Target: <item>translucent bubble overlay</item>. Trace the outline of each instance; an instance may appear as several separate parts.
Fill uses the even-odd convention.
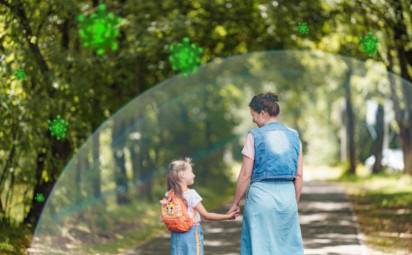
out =
[[[299,130],[301,136],[310,141],[323,136],[316,129],[329,121],[339,123],[347,87],[351,89],[355,114],[366,115],[366,98],[372,98],[377,95],[391,106],[391,82],[395,82],[399,88],[404,80],[388,72],[382,64],[370,61],[364,62],[346,57],[311,51],[267,51],[247,54],[216,60],[199,68],[197,72],[187,77],[177,75],[159,84],[131,101],[101,125],[75,154],[63,171],[47,201],[35,231],[29,254],[118,254],[119,248],[111,248],[112,243],[124,241],[131,234],[137,241],[151,229],[158,229],[161,224],[159,218],[159,200],[166,190],[166,169],[171,160],[187,156],[193,158],[197,184],[211,187],[221,180],[229,184],[230,178],[215,178],[230,175],[228,170],[232,162],[241,159],[241,149],[248,131],[255,126],[251,118],[248,105],[253,95],[271,90],[279,95],[282,122]],[[326,157],[333,152],[321,150],[328,141],[318,142],[314,141],[310,147]],[[325,123],[320,123],[310,116],[324,116]],[[131,246],[130,242],[123,245]]]

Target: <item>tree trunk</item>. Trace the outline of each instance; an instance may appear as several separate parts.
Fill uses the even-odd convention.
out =
[[[5,159],[5,164],[1,173],[0,178],[0,190],[3,190],[3,184],[8,177],[10,173],[10,169],[13,165],[16,157],[15,158],[16,150],[16,145],[15,141],[17,141],[17,134],[18,130],[16,126],[15,126],[12,131],[11,148],[6,160]],[[0,194],[0,220],[8,221],[7,216],[7,211],[6,213],[7,207],[7,202],[6,202],[3,207],[3,202]],[[0,193],[1,195],[3,192]]]
[[[129,202],[127,197],[128,187],[126,171],[125,162],[125,158],[124,151],[121,149],[115,149],[113,152],[115,160],[116,170],[115,178],[116,188],[116,200],[119,205],[128,203]]]
[[[140,149],[141,148],[140,167],[141,170],[139,176],[140,182],[142,186],[141,185],[141,190],[143,197],[147,198],[148,200],[152,199],[151,195],[152,191],[152,172],[150,160],[149,149],[148,147],[149,143],[147,139],[143,139],[142,142]]]
[[[349,158],[349,165],[347,170],[351,174],[356,174],[356,160],[355,141],[354,137],[355,135],[355,131],[354,127],[355,123],[355,117],[353,111],[351,96],[351,77],[352,71],[350,66],[346,75],[344,83],[345,99],[345,110],[346,114],[345,123],[346,130],[347,146],[346,151],[347,149],[347,154]]]
[[[64,148],[66,143],[59,143],[53,139],[46,133],[44,137],[44,145],[40,146],[40,150],[37,155],[36,162],[35,175],[36,182],[29,212],[24,219],[24,223],[29,224],[35,224],[37,221],[43,208],[43,203],[37,202],[35,199],[36,194],[41,193],[47,198],[60,172],[53,163],[59,158],[65,161],[70,151],[69,147]],[[3,0],[1,0],[0,3],[9,8],[12,13],[19,20],[24,32],[24,37],[33,56],[34,61],[37,63],[45,85],[46,91],[50,99],[53,98],[56,91],[58,91],[53,88],[50,76],[50,69],[37,44],[31,41],[34,36],[32,28],[28,19],[21,0],[15,0],[10,4]],[[51,146],[51,151],[52,157],[50,171],[48,174],[49,178],[47,182],[42,179],[42,175],[45,165],[45,161],[47,154],[47,147]],[[31,91],[40,94],[37,90],[40,88],[33,85]]]
[[[75,187],[76,185],[75,194],[75,200],[76,204],[80,204],[83,198],[82,197],[82,192],[81,194],[82,187],[81,189],[82,179],[82,170],[88,168],[83,168],[83,164],[82,160],[84,160],[82,154],[77,154],[76,170],[75,177]]]
[[[116,195],[116,200],[119,205],[128,203],[129,201],[127,197],[128,189],[128,183],[126,171],[125,158],[123,147],[124,145],[123,137],[121,137],[121,132],[124,127],[122,122],[115,120],[112,133],[112,149],[115,166],[115,173]]]
[[[93,162],[94,166],[92,171],[94,171],[93,176],[92,187],[93,185],[93,194],[95,198],[99,199],[101,196],[101,179],[100,158],[100,135],[97,131],[97,133],[93,135],[93,144],[92,148]]]
[[[412,157],[411,153],[412,149],[410,146],[410,143],[408,143],[408,138],[411,128],[407,126],[408,124],[404,122],[405,110],[401,109],[399,96],[398,96],[396,88],[396,80],[394,75],[392,74],[393,70],[393,59],[389,51],[388,53],[388,64],[387,68],[389,72],[388,73],[389,82],[391,94],[391,99],[393,103],[395,111],[395,118],[398,125],[400,131],[399,134],[401,147],[403,154],[404,169],[405,173],[411,174],[411,172],[407,169],[411,169]]]
[[[36,194],[43,194],[45,198],[47,198],[53,186],[54,182],[47,182],[43,181],[42,176],[43,171],[45,164],[47,153],[45,148],[41,148],[39,153],[37,155],[36,163],[35,176],[36,184],[33,193],[31,201],[31,206],[29,211],[24,220],[24,224],[35,226],[40,216],[44,204],[36,201]]]
[[[50,69],[41,53],[39,46],[35,43],[32,42],[32,38],[34,37],[32,28],[28,19],[22,3],[20,0],[12,0],[12,4],[8,4],[8,3],[2,0],[0,3],[8,7],[13,14],[19,19],[24,32],[24,37],[27,43],[35,61],[39,68],[46,85],[48,94],[50,98],[53,98],[56,90],[52,86],[50,75]],[[32,89],[34,92],[37,88],[33,87]]]
[[[376,114],[376,123],[375,128],[377,136],[374,142],[373,147],[373,154],[375,158],[375,161],[372,168],[372,173],[374,174],[382,172],[382,159],[383,153],[384,131],[384,109],[382,104],[378,104],[378,108]]]
[[[36,161],[35,178],[36,183],[33,192],[31,203],[31,207],[29,211],[24,220],[24,223],[31,224],[36,224],[39,218],[45,202],[40,202],[36,201],[36,195],[41,194],[47,199],[53,187],[61,172],[61,166],[54,163],[59,162],[66,162],[69,155],[71,151],[71,146],[68,140],[59,141],[51,138],[51,136],[47,133],[43,136],[46,137],[46,142],[50,141],[50,149],[48,150],[46,146],[41,146],[37,155]],[[48,152],[50,150],[49,169],[50,169],[47,173],[48,177],[47,182],[43,177],[42,179],[43,172],[45,169],[45,162],[47,158]]]
[[[6,196],[5,203],[5,208],[9,210],[7,211],[6,209],[6,217],[9,218],[11,208],[13,207],[11,206],[13,202],[12,203],[13,198],[14,186],[16,178],[16,171],[14,171],[11,173],[11,177],[8,189]]]
[[[407,61],[408,61],[405,50],[406,43],[403,39],[408,38],[408,36],[402,4],[399,0],[395,2],[394,8],[397,20],[397,25],[394,29],[394,39],[398,56],[400,68],[401,76],[402,78],[401,83],[405,105],[405,109],[403,117],[403,129],[400,133],[402,143],[404,163],[404,170],[407,174],[412,175],[412,85],[407,81],[412,81],[412,77],[408,73]],[[404,44],[400,45],[402,41]]]
[[[346,124],[345,126],[346,120],[346,111],[343,105],[340,110],[340,114],[341,126],[339,131],[340,149],[340,162],[346,162],[348,158],[347,151],[347,144],[348,138],[347,140]]]
[[[399,63],[400,70],[400,74],[403,79],[401,81],[401,86],[403,98],[405,105],[404,109],[400,109],[398,102],[397,122],[400,130],[400,141],[403,154],[404,172],[412,176],[412,86],[406,81],[411,81],[412,79],[408,72],[408,61],[411,62],[407,57],[408,52],[405,51],[406,39],[408,35],[405,23],[405,18],[403,14],[403,7],[400,1],[397,0],[392,2],[394,9],[396,20],[396,24],[393,28],[393,39]],[[389,68],[392,72],[393,62],[392,55],[388,52]],[[390,76],[392,87],[396,84],[393,77]]]
[[[132,144],[133,145],[129,146],[129,150],[131,157],[131,162],[133,177],[132,175],[133,180],[134,190],[138,195],[139,193],[139,189],[140,185],[139,178],[139,160],[141,160],[140,157],[139,152],[137,148],[138,145]]]

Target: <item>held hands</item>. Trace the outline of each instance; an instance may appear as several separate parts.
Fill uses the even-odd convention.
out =
[[[231,213],[227,212],[226,215],[228,215],[228,219],[232,220],[235,219],[236,219],[236,218],[240,213],[240,211],[234,211],[230,212]]]
[[[229,216],[229,219],[236,219],[236,217],[240,215],[240,209],[239,205],[233,204],[232,206],[226,214]]]

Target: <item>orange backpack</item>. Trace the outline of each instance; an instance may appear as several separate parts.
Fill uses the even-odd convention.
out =
[[[189,231],[193,224],[193,219],[189,216],[187,207],[183,200],[179,197],[171,190],[170,190],[167,195],[164,199],[160,200],[161,206],[161,219],[168,229],[169,231],[178,232],[184,232]]]

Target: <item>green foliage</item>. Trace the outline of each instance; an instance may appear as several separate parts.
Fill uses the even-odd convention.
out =
[[[4,243],[0,243],[0,251],[7,252],[5,253],[10,252],[15,252],[14,247],[7,242],[2,242]]]
[[[138,5],[133,1],[106,1],[108,13],[105,5],[90,6],[86,1],[42,1],[0,0],[0,120],[0,219],[12,222],[21,222],[36,202],[34,188],[47,180],[54,184],[71,158],[100,125],[130,100],[180,71],[184,74],[193,72],[199,64],[235,55],[268,50],[316,50],[349,56],[363,60],[373,57],[385,71],[387,66],[387,56],[391,54],[396,58],[394,46],[409,50],[412,26],[406,21],[408,33],[395,41],[397,21],[392,1],[257,1],[212,1],[204,0],[182,1],[141,1]],[[142,169],[149,171],[155,164],[165,164],[167,159],[197,150],[200,156],[197,175],[202,178],[200,189],[210,203],[215,205],[213,190],[218,190],[222,183],[213,186],[213,180],[225,181],[227,167],[223,161],[223,141],[233,141],[233,158],[240,159],[241,140],[224,136],[215,130],[233,131],[242,120],[250,120],[247,105],[250,95],[243,92],[250,88],[250,93],[258,93],[265,89],[277,89],[281,96],[287,94],[282,106],[289,114],[289,120],[301,133],[305,152],[309,152],[310,158],[322,163],[339,162],[339,133],[343,124],[342,117],[343,86],[331,78],[321,86],[324,77],[319,77],[319,73],[327,73],[334,77],[342,76],[345,67],[336,67],[337,63],[319,64],[313,56],[300,60],[311,68],[304,73],[288,70],[282,73],[281,84],[263,86],[250,74],[247,84],[228,83],[216,94],[220,97],[208,96],[214,88],[206,86],[199,91],[187,93],[176,88],[175,101],[167,100],[163,106],[177,114],[169,115],[160,106],[146,102],[137,112],[150,112],[142,123],[144,134],[157,139],[131,140],[126,144],[132,148],[146,144],[148,160]],[[389,87],[376,81],[383,77],[372,72],[366,81],[352,81],[352,94],[356,116],[356,142],[359,160],[369,155],[371,141],[364,126],[364,99],[384,100],[391,97]],[[64,114],[66,123],[70,123],[70,132],[65,132],[63,121],[48,135],[49,122],[57,113]],[[160,118],[174,124],[175,116],[187,120],[186,125],[171,125],[158,132],[156,119]],[[10,244],[15,238],[10,240],[0,239],[0,253],[22,245]],[[183,41],[184,47],[167,47],[187,36],[203,48],[193,47],[189,42]],[[153,194],[161,194],[165,183],[154,183]],[[91,187],[79,189],[78,198],[90,193]],[[228,112],[243,112],[239,118],[227,118]],[[170,50],[176,53],[172,65],[168,65]],[[218,136],[198,136],[210,129]],[[396,135],[390,141],[393,147],[400,145]],[[179,146],[181,139],[189,139],[188,147]],[[370,31],[377,31],[367,40],[361,38]],[[390,129],[395,133],[400,132],[394,121]],[[24,230],[18,229],[10,232],[3,227],[0,233],[13,233]],[[410,12],[404,10],[405,20],[411,20]],[[262,66],[251,65],[251,69],[262,70]],[[395,59],[394,71],[398,69],[399,59]],[[95,50],[97,57],[82,46]],[[216,78],[226,70],[216,70]],[[209,110],[204,113],[198,111],[202,107]],[[404,9],[407,1],[400,1]],[[96,12],[88,14],[95,6]],[[111,49],[114,54],[104,54]],[[57,142],[54,137],[65,139]],[[172,133],[182,135],[173,138]],[[193,106],[187,111],[185,105]],[[122,22],[114,13],[122,17]]]
[[[0,254],[10,255],[19,254],[26,254],[26,248],[29,246],[31,237],[31,230],[25,226],[17,226],[1,223],[0,226]]]

